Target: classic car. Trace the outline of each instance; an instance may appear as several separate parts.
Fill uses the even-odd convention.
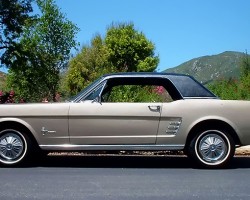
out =
[[[42,103],[10,104],[0,105],[0,164],[9,166],[18,165],[30,161],[33,157],[37,157],[39,151],[69,151],[100,150],[107,151],[111,150],[124,151],[136,150],[140,151],[173,150],[182,151],[198,164],[204,167],[212,168],[223,167],[234,157],[235,148],[250,144],[250,102],[244,101],[221,100],[192,77],[187,75],[160,73],[134,73],[117,73],[104,75],[83,90],[69,101],[60,103]]]

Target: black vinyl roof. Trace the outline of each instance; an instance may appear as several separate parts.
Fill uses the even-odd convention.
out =
[[[142,83],[146,83],[155,84],[160,83],[166,86],[166,88],[171,95],[173,99],[177,100],[180,99],[206,98],[213,98],[213,99],[217,98],[216,96],[200,83],[191,76],[182,74],[169,73],[147,72],[124,72],[120,73],[116,73],[108,74],[102,76],[95,81],[84,89],[78,94],[70,99],[70,101],[79,102],[85,96],[93,89],[104,82],[104,81],[108,80],[109,83],[118,84],[123,84],[124,81],[128,83],[128,79],[130,79],[129,82],[140,85]]]
[[[170,81],[172,82],[172,83],[180,93],[183,98],[217,98],[216,96],[200,83],[191,76],[182,74],[170,73],[149,72],[120,72],[122,73],[118,73],[108,74],[104,75],[103,78],[109,78],[114,77],[112,78],[119,77],[132,77],[130,78],[135,77],[162,78],[166,78]]]

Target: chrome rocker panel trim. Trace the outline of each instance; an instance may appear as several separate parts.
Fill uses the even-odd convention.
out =
[[[62,151],[64,150],[68,151],[69,150],[75,151],[80,150],[78,151],[89,150],[183,150],[185,145],[175,144],[177,145],[76,145],[68,144],[64,144],[62,145],[39,145],[41,149],[46,150],[53,150],[51,151],[58,150]]]

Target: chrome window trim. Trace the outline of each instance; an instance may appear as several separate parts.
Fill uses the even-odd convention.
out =
[[[186,99],[220,99],[217,97],[184,97],[183,99],[185,100]]]
[[[99,84],[92,88],[82,96],[82,98],[78,101],[82,102],[80,101],[85,101],[85,98],[89,96],[92,92],[97,91],[100,89],[101,89],[98,95],[96,96],[99,97],[103,90],[107,82],[107,80],[105,80],[99,83]],[[95,99],[90,99],[93,100]]]
[[[105,80],[102,76],[101,78],[98,79],[94,82],[90,84],[90,85],[86,87],[75,96],[70,99],[69,101],[72,102],[76,103],[81,101],[81,99],[83,99],[87,95],[101,83]]]

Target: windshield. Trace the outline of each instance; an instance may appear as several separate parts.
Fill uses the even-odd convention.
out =
[[[72,102],[76,102],[80,100],[84,93],[85,93],[91,88],[98,84],[103,78],[104,77],[101,77],[99,78],[85,88],[76,95],[70,98],[69,101]]]

